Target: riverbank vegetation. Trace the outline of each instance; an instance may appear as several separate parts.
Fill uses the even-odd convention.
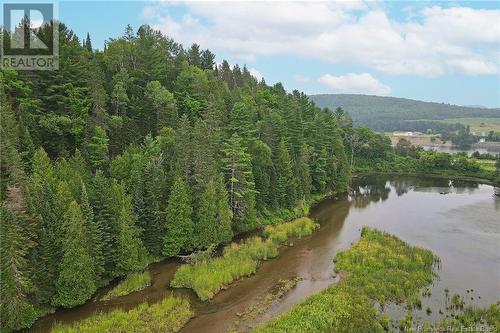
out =
[[[368,173],[372,172],[418,174],[434,174],[455,177],[469,177],[487,180],[500,185],[500,157],[491,154],[487,155],[476,154],[468,157],[466,153],[457,153],[453,154],[431,150],[426,152],[422,147],[416,146],[404,138],[400,139],[396,146],[392,147],[389,138],[381,134],[377,134],[366,128],[349,128],[344,131],[346,146],[351,149],[351,164],[353,173]]]
[[[383,332],[385,319],[378,316],[374,303],[382,304],[386,302],[405,303],[411,306],[410,300],[419,297],[419,290],[432,282],[434,275],[434,265],[437,259],[430,251],[417,247],[412,247],[392,235],[364,227],[362,233],[360,241],[349,249],[338,254],[335,259],[335,270],[346,277],[336,285],[331,286],[321,293],[311,296],[305,301],[297,305],[290,311],[271,321],[256,331],[260,333],[267,332],[369,332]]]
[[[75,306],[89,300],[97,289],[113,280],[142,270],[152,258],[168,257],[208,248],[213,244],[229,243],[235,234],[278,221],[270,216],[292,218],[302,214],[294,211],[313,195],[347,191],[350,170],[342,138],[344,133],[335,116],[329,110],[316,107],[305,94],[295,91],[288,93],[280,83],[271,86],[255,78],[245,66],[230,66],[226,60],[216,66],[214,53],[195,44],[186,48],[144,24],[135,32],[129,25],[122,36],[108,41],[103,51],[93,49],[90,37],[83,44],[69,28],[61,23],[59,31],[60,67],[58,71],[35,72],[0,70],[1,166],[0,198],[3,202],[2,213],[2,247],[0,262],[2,274],[0,320],[2,330],[7,332],[27,327],[46,309]]]
[[[312,220],[306,217],[303,217],[292,221],[273,226],[266,226],[264,233],[266,237],[262,238],[258,236],[249,238],[238,243],[232,243],[224,248],[222,256],[213,258],[209,257],[204,260],[198,260],[194,263],[182,265],[176,272],[170,284],[173,288],[190,288],[194,290],[198,297],[202,300],[207,300],[212,298],[221,290],[226,286],[241,278],[255,273],[260,260],[266,260],[277,256],[279,246],[293,236],[298,238],[311,235],[313,231],[320,226]]]
[[[158,332],[171,333],[178,332],[189,320],[194,315],[187,300],[172,296],[168,296],[158,303],[150,305],[144,303],[129,311],[117,310],[107,313],[103,313],[95,315],[89,318],[75,323],[71,325],[64,325],[58,324],[50,331],[53,333],[107,333],[111,332],[120,333],[130,333],[128,332],[141,333]]]
[[[299,238],[311,235],[315,230],[319,228],[319,224],[315,223],[314,221],[307,217],[302,217],[294,220],[290,222],[287,222],[275,225],[270,225],[265,227],[263,233],[267,240],[268,240],[275,244],[280,244],[286,241],[291,238]]]
[[[151,278],[150,273],[146,271],[141,273],[133,273],[128,275],[124,280],[119,282],[119,284],[112,289],[101,298],[101,300],[109,300],[118,297],[130,294],[130,293],[141,290],[151,285]]]

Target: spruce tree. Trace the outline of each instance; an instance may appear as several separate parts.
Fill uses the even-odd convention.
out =
[[[31,161],[34,153],[36,149],[34,144],[30,133],[28,127],[21,127],[21,135],[19,141],[19,149],[20,155],[22,159],[24,167],[26,171],[31,171]]]
[[[115,180],[111,185],[110,194],[112,199],[113,215],[114,216],[113,223],[113,242],[115,245],[115,250],[113,254],[113,269],[112,271],[114,276],[122,276],[141,269],[146,265],[147,258],[146,251],[140,237],[140,230],[135,223],[137,219],[133,212],[132,202],[130,197],[126,192],[124,187]]]
[[[134,200],[134,209],[138,217],[138,224],[142,229],[142,238],[144,245],[150,254],[156,256],[161,255],[163,245],[164,225],[164,220],[163,185],[165,182],[165,176],[163,170],[157,161],[151,159],[146,165],[139,179],[140,184],[138,185]]]
[[[86,147],[89,158],[90,163],[95,169],[101,168],[105,166],[108,160],[108,144],[109,140],[107,136],[106,132],[101,126],[96,126],[92,137]]]
[[[34,274],[32,280],[35,286],[35,290],[34,294],[36,301],[43,304],[49,302],[55,293],[55,282],[57,279],[62,250],[61,245],[62,239],[59,238],[63,229],[61,218],[57,200],[57,181],[53,167],[45,151],[41,148],[34,153],[32,161],[32,174],[28,181],[26,190],[27,198],[28,214],[34,218],[35,222],[35,233],[36,245],[30,254],[30,264],[32,265]]]
[[[101,234],[102,254],[103,254],[104,270],[103,278],[105,279],[110,278],[114,265],[114,258],[116,249],[115,242],[116,229],[115,224],[115,212],[113,208],[113,200],[110,190],[111,184],[101,171],[97,171],[91,183],[90,202],[93,209],[94,217],[94,221]]]
[[[168,256],[173,256],[184,250],[189,250],[192,246],[193,225],[192,218],[192,206],[191,199],[188,188],[182,178],[178,177],[175,181],[168,200],[168,204],[166,210],[166,232],[163,241],[163,255]]]
[[[94,265],[90,256],[87,251],[86,234],[84,219],[80,208],[76,201],[72,201],[66,213],[64,222],[66,231],[63,247],[63,257],[60,266],[60,273],[56,283],[57,293],[51,303],[56,306],[71,307],[83,303],[90,298],[96,289],[94,282],[94,274],[93,269]]]
[[[202,51],[201,56],[201,60],[200,67],[205,70],[210,70],[214,69],[215,63],[215,56],[209,49]]]
[[[91,257],[93,264],[94,280],[97,285],[100,281],[100,276],[104,271],[104,259],[102,251],[103,245],[103,235],[101,230],[94,218],[92,207],[90,205],[88,196],[85,184],[82,181],[81,186],[80,206],[84,220],[87,244],[87,251]]]
[[[194,227],[194,233],[193,237],[194,241],[194,246],[197,248],[208,248],[210,245],[219,243],[218,239],[217,220],[217,210],[216,191],[214,181],[210,180],[206,185],[197,205],[196,216]]]
[[[193,43],[188,51],[188,56],[189,62],[191,65],[200,67],[201,63],[201,60],[200,47],[198,44],[194,43],[194,45]]]
[[[90,52],[91,52],[93,51],[92,46],[92,45],[89,33],[88,32],[84,43],[84,47]]]

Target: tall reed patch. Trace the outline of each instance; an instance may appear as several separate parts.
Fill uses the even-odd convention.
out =
[[[141,273],[133,273],[129,275],[122,281],[105,295],[102,298],[102,300],[109,300],[118,297],[130,294],[130,293],[141,290],[151,285],[151,278],[150,273],[146,271]]]
[[[71,325],[66,325],[56,324],[51,333],[106,333],[110,332],[117,333],[145,333],[156,332],[171,333],[178,332],[189,320],[193,315],[189,302],[185,299],[172,296],[168,296],[158,303],[151,305],[144,303],[129,311],[117,310],[107,313],[101,313]]]
[[[293,221],[274,226],[268,226],[264,232],[265,238],[257,237],[251,237],[239,243],[233,243],[225,247],[221,257],[209,258],[190,264],[182,265],[176,272],[170,284],[173,288],[190,288],[194,290],[198,297],[202,300],[207,300],[212,298],[225,286],[245,276],[248,276],[256,272],[259,260],[266,260],[278,256],[278,249],[280,244],[292,237],[302,237],[310,234],[320,226],[312,220],[304,217]]]
[[[301,217],[289,222],[284,223],[272,226],[266,226],[264,230],[264,234],[267,239],[279,244],[285,242],[290,238],[294,237],[298,238],[311,235],[315,230],[319,228],[319,224],[318,224],[311,219],[307,217]]]
[[[278,253],[278,246],[274,243],[268,240],[264,240],[260,237],[253,237],[239,243],[233,243],[224,248],[222,257],[211,258],[191,264],[182,265],[175,274],[170,285],[177,288],[192,288],[201,300],[207,300],[212,298],[225,286],[242,277],[250,275],[256,272],[258,260],[276,257]]]

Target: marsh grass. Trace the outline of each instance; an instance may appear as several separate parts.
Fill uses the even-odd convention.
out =
[[[376,302],[382,304],[388,301],[399,303],[405,303],[413,299],[412,303],[417,303],[420,298],[420,289],[429,285],[435,276],[434,269],[437,258],[428,250],[422,248],[410,246],[392,235],[379,231],[367,228],[363,228],[360,241],[349,249],[337,255],[335,259],[335,272],[344,272],[346,277],[342,281],[307,299],[276,319],[269,322],[263,327],[255,331],[260,333],[283,332],[289,333],[300,332],[383,332],[388,325],[387,317],[377,315]]]
[[[419,290],[431,284],[435,276],[434,267],[437,259],[431,251],[418,247],[410,246],[396,237],[383,232],[363,227],[361,240],[350,249],[337,255],[336,271],[346,270],[351,274],[349,280],[351,284],[362,287],[365,293],[371,298],[378,301],[388,301],[399,303],[410,301],[412,305],[421,306],[421,300]]]
[[[141,290],[151,285],[151,278],[150,273],[146,271],[141,273],[133,273],[129,275],[122,281],[116,286],[101,298],[101,300],[109,300],[118,297],[130,294],[130,293]]]
[[[214,297],[217,293],[228,285],[237,280],[255,273],[260,260],[266,260],[277,256],[279,245],[292,237],[302,237],[310,234],[320,226],[309,218],[304,217],[275,226],[268,226],[264,232],[266,239],[258,236],[249,238],[239,243],[233,243],[224,247],[222,257],[210,258],[191,264],[181,265],[176,272],[170,284],[171,287],[178,288],[190,288],[194,290],[198,297],[202,300],[208,300]]]
[[[319,228],[319,224],[318,224],[309,218],[305,217],[301,217],[294,220],[290,222],[283,223],[278,225],[270,226],[265,227],[264,232],[264,236],[269,240],[275,243],[280,244],[286,241],[291,238],[299,238],[311,235],[315,230]]]
[[[172,296],[168,296],[158,303],[150,305],[144,303],[129,311],[117,310],[107,313],[101,313],[71,325],[66,325],[56,324],[51,333],[106,333],[110,332],[117,333],[147,333],[154,332],[171,333],[178,332],[187,322],[193,315],[189,302],[185,299]]]
[[[425,333],[438,332],[496,332],[500,331],[500,302],[491,305],[487,308],[481,309],[471,307],[467,307],[455,314],[450,318],[445,318],[437,323],[432,323],[428,322],[424,323],[423,328],[421,331]],[[442,329],[446,327],[446,331]]]

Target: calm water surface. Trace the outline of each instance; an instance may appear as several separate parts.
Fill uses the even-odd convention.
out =
[[[500,198],[493,196],[493,187],[467,181],[453,181],[442,178],[398,176],[370,176],[353,180],[350,196],[325,200],[312,210],[311,215],[321,223],[321,229],[312,236],[294,242],[293,246],[282,247],[278,258],[264,262],[259,268],[257,274],[232,284],[227,290],[220,293],[210,302],[199,302],[191,290],[172,290],[167,286],[180,262],[172,260],[165,261],[153,265],[149,268],[153,278],[152,286],[142,291],[111,301],[97,301],[111,286],[100,291],[92,301],[74,309],[62,310],[41,319],[32,328],[32,332],[48,332],[55,321],[68,323],[88,317],[98,311],[109,311],[116,308],[131,308],[142,302],[155,302],[172,293],[190,298],[197,315],[184,328],[181,332],[224,332],[239,320],[239,329],[245,331],[275,317],[313,293],[317,293],[336,281],[332,276],[334,254],[348,248],[359,239],[362,226],[369,226],[390,232],[409,243],[430,249],[442,259],[439,275],[431,289],[432,296],[424,301],[423,309],[430,305],[434,313],[428,317],[423,310],[416,313],[417,317],[435,320],[439,309],[443,309],[444,289],[448,288],[451,295],[455,293],[465,296],[468,304],[483,306],[500,301]],[[258,304],[265,295],[273,291],[280,280],[300,277],[298,284],[281,299],[273,302],[264,315],[246,321],[239,318],[238,314]],[[391,312],[396,316],[400,314],[397,309]]]

